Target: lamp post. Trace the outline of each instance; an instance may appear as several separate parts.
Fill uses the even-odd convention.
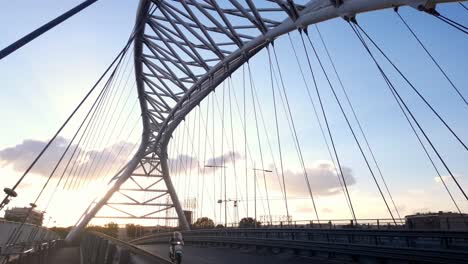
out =
[[[265,173],[266,172],[270,173],[273,171],[269,170],[261,169],[253,167],[254,175],[254,227],[257,228],[257,201],[256,197],[257,181],[256,171],[261,171]],[[255,167],[255,164],[254,165]]]
[[[48,227],[49,224],[52,218],[53,217],[49,216],[48,220],[45,226]],[[44,211],[44,213],[45,213],[45,212]]]
[[[226,166],[222,165],[205,165],[206,168],[223,168],[224,174],[224,201],[228,200],[227,199],[226,196],[226,187],[227,189],[226,180],[226,174],[224,170],[225,170]],[[224,212],[224,220],[225,225],[223,226],[227,227],[227,204],[225,201]],[[221,216],[221,208],[222,200],[218,200],[218,202],[220,205],[220,218]],[[215,194],[214,192],[213,197]]]
[[[228,198],[229,199],[223,199],[225,200],[220,199],[216,202],[220,204],[220,207],[222,203],[225,203],[225,208],[227,207],[227,203],[232,202],[233,202],[234,212],[234,221],[237,221],[238,215],[237,211],[238,203],[240,200]],[[227,227],[227,218],[225,218],[225,227]],[[225,210],[225,214],[226,216],[226,212]]]

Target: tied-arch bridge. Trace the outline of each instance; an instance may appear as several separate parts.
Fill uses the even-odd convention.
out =
[[[250,249],[278,251],[291,250],[297,263],[309,262],[310,252],[318,261],[369,262],[405,261],[409,263],[463,263],[468,255],[468,234],[465,229],[454,231],[423,231],[407,230],[385,182],[359,122],[358,126],[371,153],[366,155],[363,141],[359,140],[334,90],[324,67],[310,38],[311,25],[337,18],[343,19],[349,26],[378,70],[440,177],[456,209],[462,226],[467,224],[462,210],[468,201],[463,187],[418,121],[375,55],[381,54],[409,85],[455,142],[468,152],[463,135],[456,131],[360,25],[356,19],[357,14],[393,8],[408,27],[398,12],[398,8],[411,8],[416,12],[424,12],[466,35],[468,31],[465,26],[439,13],[437,6],[457,1],[445,0],[333,0],[289,1],[283,0],[261,1],[244,0],[208,1],[186,0],[175,1],[141,0],[138,7],[134,29],[126,45],[107,70],[15,185],[7,189],[1,208],[19,194],[17,187],[55,140],[67,123],[92,95],[96,87],[103,85],[82,124],[91,124],[92,116],[99,116],[109,95],[118,91],[110,88],[117,80],[120,71],[125,72],[124,62],[132,63],[141,121],[141,136],[130,160],[118,168],[109,180],[106,191],[93,200],[65,238],[65,243],[73,243],[81,239],[81,247],[85,263],[112,263],[118,259],[119,263],[136,262],[167,262],[159,251],[153,256],[150,245],[167,243],[170,233],[159,233],[134,239],[128,243],[101,234],[84,231],[90,222],[97,217],[132,220],[163,220],[183,230],[187,244],[209,247],[220,245]],[[310,210],[316,219],[300,223],[294,222],[288,206],[287,189],[285,182],[281,146],[279,150],[280,166],[274,166],[274,172],[278,175],[279,191],[287,216],[278,224],[273,224],[269,200],[267,206],[270,219],[265,221],[269,227],[257,228],[257,187],[254,187],[255,215],[253,228],[227,228],[228,205],[226,171],[219,183],[224,186],[214,190],[212,196],[219,190],[224,199],[211,202],[220,206],[219,218],[224,225],[222,229],[193,230],[170,172],[180,174],[182,169],[171,164],[170,146],[175,149],[175,130],[187,131],[186,139],[188,143],[190,129],[181,126],[189,116],[199,110],[192,131],[198,130],[198,148],[202,145],[200,122],[207,129],[209,115],[203,120],[200,106],[217,89],[223,89],[223,102],[215,107],[215,98],[212,99],[212,113],[222,109],[221,142],[216,144],[214,128],[212,147],[215,153],[215,145],[235,148],[234,139],[225,145],[224,100],[224,86],[234,87],[233,75],[241,69],[243,74],[242,83],[254,84],[249,62],[262,52],[266,51],[273,97],[276,131],[271,136],[280,139],[276,105],[282,102],[286,116],[285,126],[289,127],[300,163],[305,175],[307,193],[313,205]],[[295,47],[303,47],[306,63],[300,68],[305,85],[312,85],[312,79],[307,83],[303,72],[310,72],[317,88],[311,63],[322,69],[342,113],[363,158],[375,182],[389,216],[386,223],[363,221],[357,218],[348,186],[352,180],[346,176],[336,148],[319,91],[317,91],[322,132],[347,206],[351,212],[350,222],[336,224],[331,221],[320,220],[303,155],[289,103],[275,47],[277,38],[288,36],[297,31],[300,37],[288,52],[300,63]],[[96,1],[86,1],[71,12],[0,53],[4,57],[34,38]],[[411,32],[449,82],[456,102],[466,108],[464,90],[457,87],[415,34]],[[251,97],[256,130],[261,156],[262,152],[257,115],[261,104],[254,90]],[[438,160],[454,182],[454,189],[450,192],[432,159]],[[12,231],[6,244],[11,246],[19,240],[23,243],[27,242],[19,232],[27,225],[23,222]],[[205,166],[225,171],[225,159],[236,160],[232,152],[219,163],[214,162]],[[240,120],[239,133],[247,145],[244,89],[244,120]],[[262,155],[260,165],[252,167],[264,178],[267,171]],[[98,216],[104,207],[122,215]],[[68,146],[48,179],[66,158]],[[149,209],[148,213],[136,214],[142,205]],[[42,194],[42,190],[31,206],[31,212]],[[250,202],[245,202],[247,207],[246,216],[253,216],[248,208]],[[200,248],[201,254],[212,254],[205,248]],[[451,192],[459,192],[461,199],[454,198]],[[378,183],[377,170],[382,177],[383,184]],[[123,195],[127,200],[116,200],[117,195]],[[50,235],[44,235],[41,240],[50,240]],[[313,55],[317,56],[317,62],[310,62]],[[231,115],[231,136],[234,137],[232,119]],[[372,169],[372,160],[376,163],[378,169]],[[265,179],[265,193],[268,199],[267,183]],[[71,175],[69,184],[75,186]],[[138,200],[143,194],[145,202]],[[244,76],[247,67],[249,78]],[[202,197],[197,203],[205,203]],[[249,256],[257,261],[258,256]],[[80,133],[81,125],[74,137]],[[254,185],[258,185],[256,174]],[[214,218],[218,211],[214,208]],[[195,141],[193,132],[191,141]]]

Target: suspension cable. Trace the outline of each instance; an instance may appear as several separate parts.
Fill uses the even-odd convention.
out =
[[[243,75],[242,79],[243,87],[243,117],[244,123],[243,121],[244,143],[244,149],[245,169],[245,177],[246,197],[246,215],[248,218],[249,214],[249,207],[248,198],[249,200],[248,191],[248,171],[247,150],[247,128],[246,107],[246,87],[245,72],[245,68],[243,65]]]
[[[95,127],[98,122],[95,120],[100,119],[101,113],[110,91],[111,83],[111,79],[105,84],[110,88],[107,88],[103,97],[102,103],[98,107],[94,117],[88,124],[86,128],[81,135],[75,148],[64,170],[63,170],[61,178],[67,173],[67,176],[63,184],[62,189],[65,189],[70,179],[70,185],[74,181],[77,174],[73,172],[75,168],[75,166],[78,161],[79,157],[81,157],[81,152],[87,145],[88,138],[90,134],[94,134]],[[69,171],[68,169],[70,164],[72,164]]]
[[[413,118],[413,119],[416,123],[427,140],[436,154],[439,158],[439,159],[443,164],[446,169],[449,173],[459,189],[462,193],[464,196],[466,200],[468,200],[468,196],[463,189],[456,178],[454,176],[442,157],[437,150],[422,128],[420,126],[418,121],[417,123],[414,117]],[[375,43],[357,23],[355,23],[356,27],[360,29],[373,44],[384,56],[391,64],[391,62],[388,58],[383,52]],[[444,120],[440,118],[439,117],[446,126],[459,141],[459,142],[463,144],[464,148],[468,150],[468,149],[458,137],[445,122]],[[395,69],[401,73],[396,66],[392,63]],[[399,98],[401,98],[396,90],[397,89],[392,89],[395,91]],[[428,106],[432,109],[433,109],[427,102],[425,99],[424,100]],[[409,112],[412,117],[414,115],[410,112]],[[413,87],[415,86],[411,86],[415,89],[412,90],[418,91]],[[418,92],[417,92],[420,95],[423,99],[422,95]],[[440,117],[437,113],[436,116]],[[404,107],[408,110],[406,106]],[[432,111],[436,113],[435,110]],[[405,76],[404,78],[407,80]],[[405,103],[402,104],[406,105]]]
[[[90,163],[87,162],[85,167],[80,167],[80,171],[78,179],[73,186],[73,189],[77,189],[83,186],[91,180],[94,179],[90,176],[94,176],[92,172],[94,172],[99,165],[104,155],[106,144],[102,145],[103,141],[107,138],[106,145],[109,141],[111,136],[106,137],[110,125],[114,118],[117,109],[117,105],[120,101],[123,95],[124,89],[120,91],[115,107],[114,106],[115,99],[119,89],[120,89],[122,80],[124,78],[124,74],[128,66],[132,52],[126,55],[127,60],[123,69],[119,69],[118,75],[118,83],[114,80],[114,85],[115,89],[112,92],[110,103],[106,106],[102,122],[99,122],[99,128],[97,134],[93,134],[93,138],[90,142],[90,148],[97,145],[102,146],[103,150],[96,156],[92,158]],[[127,78],[127,83],[131,72],[131,70]],[[83,154],[86,155],[86,152]]]
[[[293,51],[297,63],[299,68],[299,70],[307,92],[309,100],[312,106],[314,113],[315,116],[320,129],[322,137],[325,143],[328,153],[336,174],[339,183],[349,209],[351,210],[349,202],[346,196],[346,193],[341,179],[339,175],[338,169],[335,163],[335,159],[333,157],[327,138],[326,138],[324,130],[317,112],[315,104],[312,98],[311,92],[303,70],[301,65],[299,59],[296,49],[292,41],[290,34],[288,32],[288,35],[289,41]],[[314,80],[315,82],[315,77]]]
[[[247,124],[243,124],[246,122],[246,119],[243,119],[243,113],[241,110],[235,90],[233,88],[233,94],[236,107],[241,125],[243,130],[245,129]],[[247,163],[247,158],[250,157],[250,160],[253,167],[254,165],[253,163],[252,152],[248,143],[247,137],[244,143],[246,150],[245,158]],[[246,175],[246,188],[248,188],[248,174],[244,174]],[[246,170],[248,170],[248,166],[246,164]],[[248,193],[248,189],[246,189],[246,194]],[[248,201],[250,199],[245,199],[245,201]]]
[[[91,5],[98,1],[96,0],[87,0],[66,12],[58,17],[47,23],[30,33],[18,40],[13,43],[0,51],[0,60],[4,58],[22,47],[36,38],[40,36],[61,23],[65,21],[74,15],[80,12]]]
[[[69,173],[71,175],[71,180],[67,188],[69,190],[75,189],[76,184],[82,181],[82,173],[85,168],[89,166],[89,162],[84,164],[83,166],[82,162],[86,161],[86,156],[88,151],[88,147],[91,146],[95,142],[96,134],[100,133],[103,122],[103,117],[106,113],[106,110],[108,106],[109,100],[108,101],[109,95],[112,99],[114,96],[114,92],[116,79],[120,79],[121,67],[118,67],[112,79],[109,80],[108,84],[110,87],[107,92],[105,100],[102,106],[99,110],[97,117],[97,122],[96,119],[90,129],[84,137],[83,147],[79,147],[78,154]],[[128,53],[123,56],[122,62],[124,62],[127,57]],[[95,132],[97,128],[98,132]],[[65,184],[68,182],[68,178]]]
[[[269,150],[273,164],[273,165],[280,189],[284,199],[284,202],[287,203],[285,194],[283,186],[281,182],[280,176],[278,172],[278,166],[277,166],[275,157],[274,157],[272,145],[270,139],[264,117],[261,105],[257,91],[257,90],[254,85],[253,89],[256,103],[257,103],[259,112],[260,113],[260,117],[265,134],[268,145]]]
[[[392,92],[398,99],[410,115],[412,120],[413,120],[423,135],[430,145],[432,149],[437,156],[456,184],[466,199],[468,200],[468,197],[464,191],[445,162],[445,161],[439,153],[428,136],[406,104],[405,102],[386,75],[381,67],[370,50],[367,44],[357,29],[352,25],[354,24],[350,23],[349,24],[353,31],[361,42],[364,47],[373,60],[382,75],[387,83],[389,88]],[[449,191],[450,197],[451,195]]]
[[[117,61],[119,65],[123,57],[123,56],[129,47],[135,35],[133,34],[128,41],[124,47],[114,59],[104,72],[84,97],[75,108],[71,114],[67,118],[54,135],[48,142],[41,151],[36,157],[23,174],[10,190],[14,191],[27,175],[44,153],[50,146],[52,142],[53,142],[76,113],[80,109],[83,104],[90,96],[101,81],[107,74]],[[6,205],[7,201],[12,194],[6,194],[6,195],[0,204],[0,211]]]
[[[202,206],[201,207],[200,213],[203,217],[203,213],[204,189],[205,185],[206,169],[205,165],[206,163],[206,152],[208,140],[208,128],[209,108],[209,97],[208,95],[207,100],[206,119],[207,121],[205,125],[205,130],[204,128],[205,133],[205,137],[204,142],[205,142],[204,146],[203,166],[202,174],[203,176],[202,180],[201,199]],[[200,117],[202,117],[201,114]]]
[[[102,177],[101,172],[106,167],[111,151],[106,152],[104,151],[106,147],[110,142],[110,139],[113,138],[114,132],[119,131],[115,129],[121,118],[129,99],[135,85],[135,81],[130,87],[129,91],[124,98],[126,98],[117,116],[115,121],[113,117],[109,121],[105,131],[108,131],[111,123],[115,123],[114,124],[109,135],[105,134],[103,135],[107,139],[103,146],[103,150],[100,155],[96,165],[91,173],[89,170],[88,173],[90,175],[90,179],[87,184],[93,179],[98,179],[96,178]],[[116,104],[113,112],[112,117],[114,116],[117,105],[120,105],[120,100],[123,94],[124,90],[123,88],[122,91]],[[105,156],[104,160],[101,159]],[[125,84],[124,87],[128,85]],[[124,127],[126,125],[124,122]],[[123,130],[119,130],[120,132]],[[102,166],[98,165],[102,164]],[[128,77],[127,80],[128,82]]]
[[[223,181],[224,183],[224,203],[225,209],[224,216],[226,220],[227,218],[227,214],[226,189],[226,172],[225,168],[224,147],[224,127],[225,103],[225,82],[223,82],[222,87],[222,105],[221,126],[221,152],[220,150],[221,158],[221,163],[220,184],[220,199],[222,199],[223,187]],[[222,222],[222,215],[220,211],[220,222]],[[227,225],[227,219],[225,222],[226,223]],[[222,203],[220,203],[221,207]]]
[[[107,88],[111,80],[113,79],[116,69],[118,69],[135,35],[135,31],[133,31],[126,44],[100,77],[89,91],[76,107],[66,120],[40,152],[29,166],[24,173],[16,183],[9,191],[4,199],[0,205],[0,210],[4,207],[9,200],[8,199],[14,192],[14,191],[45,152],[80,108],[89,97],[101,81],[107,74],[112,67],[116,65],[114,69],[108,78],[101,93],[97,97],[97,99],[101,97],[103,91],[107,91]],[[16,230],[16,234],[12,234],[9,239],[13,240],[11,244],[15,244],[25,223],[26,220],[31,213],[36,204],[31,202],[31,207],[26,216],[24,220],[21,224]],[[56,166],[36,198],[36,202],[40,197],[55,171],[63,158],[62,156],[60,160]],[[86,118],[91,111],[95,104],[93,106],[88,112]],[[70,149],[68,145],[67,150]],[[91,118],[88,123],[91,122]],[[74,135],[76,136],[78,132]],[[67,152],[66,150],[64,154]],[[83,125],[84,123],[80,124]]]
[[[460,5],[467,11],[468,11],[468,7],[463,4],[464,3],[459,2]]]
[[[369,142],[362,126],[358,118],[355,110],[353,104],[352,104],[347,91],[344,85],[333,61],[327,46],[319,29],[317,25],[314,25],[317,31],[322,44],[326,52],[327,56],[329,60],[343,92],[345,96],[347,102],[352,112],[354,119],[355,119],[361,134],[368,149],[372,159],[376,167],[388,195],[397,214],[399,219],[401,219],[401,216],[392,196],[382,172],[381,168],[376,158]]]
[[[422,48],[437,67],[439,70],[444,76],[459,96],[464,102],[466,106],[468,106],[468,102],[467,100],[453,82],[448,76],[446,73],[428,50],[417,35],[416,35],[414,31],[400,14],[398,8],[395,8],[394,10],[396,14],[417,41]]]
[[[186,187],[187,199],[189,199],[189,206],[192,206],[192,202],[190,201],[191,197],[187,195],[191,194],[190,189],[192,186],[192,177],[193,163],[193,159],[195,151],[195,146],[194,141],[195,141],[197,119],[199,119],[197,112],[196,110],[194,113],[193,124],[193,128],[191,136],[189,135],[192,150],[191,151],[190,158],[190,162],[189,169],[190,167],[189,174],[188,183]],[[190,208],[191,211],[194,208]],[[198,182],[197,185],[198,187]]]
[[[235,199],[234,204],[235,202],[234,211],[234,221],[238,221],[238,177],[236,167],[236,156],[235,158],[236,153],[234,141],[233,117],[232,114],[232,106],[231,89],[233,89],[232,81],[231,77],[229,77],[228,82],[228,90],[229,112],[230,120],[231,132],[231,147],[232,145],[231,159],[233,163],[234,178],[235,188]]]
[[[332,85],[327,73],[315,48],[307,31],[305,33],[307,37],[309,43],[312,48],[322,70],[326,78],[330,88],[339,107],[356,143],[364,160],[373,179],[384,202],[390,215],[393,220],[394,224],[397,225],[396,221],[384,195],[367,158],[357,137],[341,104],[335,90]]]
[[[289,223],[290,219],[289,209],[287,201],[287,196],[285,180],[284,173],[284,169],[282,152],[280,136],[278,117],[276,102],[274,85],[273,76],[273,68],[269,48],[268,46],[267,48],[269,60],[270,77],[271,81],[272,97],[274,110],[275,120],[276,133],[277,137],[278,149],[280,161],[281,172],[282,180],[283,184],[282,184],[284,195],[287,218],[288,223]]]
[[[254,84],[252,78],[252,74],[250,66],[250,65],[247,61],[247,66],[249,73],[250,86],[253,108],[256,131],[259,148],[260,157],[261,161],[262,171],[264,182],[266,194],[267,199],[268,211],[270,218],[270,224],[272,221],[270,203],[268,199],[268,190],[266,182],[265,169],[262,149],[258,124],[257,110],[255,101],[254,90]]]
[[[272,45],[273,52],[276,65],[281,83],[281,85],[285,99],[288,112],[289,115],[291,120],[291,124],[293,129],[294,139],[297,145],[299,155],[301,164],[302,164],[304,175],[307,185],[308,190],[311,197],[312,202],[316,216],[318,222],[320,223],[320,219],[319,218],[317,209],[313,195],[308,177],[308,174],[305,165],[304,160],[300,146],[295,126],[290,107],[289,102],[287,95],[283,78],[279,64],[277,54],[276,55],[276,50],[274,45]]]
[[[468,27],[465,26],[447,17],[442,15],[437,11],[433,8],[429,9],[427,9],[423,7],[422,10],[423,11],[435,17],[441,21],[454,28],[455,29],[456,29],[463,33],[468,34]]]
[[[221,111],[222,107],[221,107],[218,99],[216,95],[215,95],[213,100],[214,100],[213,104],[216,103],[216,108],[218,114],[220,119],[223,116]],[[239,105],[237,101],[237,97],[235,92],[233,89],[233,93],[236,104],[240,119],[241,124],[243,129],[244,129],[244,123],[242,120],[241,114],[240,113],[240,109]],[[253,166],[253,160],[251,150],[247,140],[245,144],[246,144],[246,147],[248,155],[246,155],[246,159],[248,157],[250,157]],[[229,143],[229,140],[227,136],[226,137],[226,132],[225,132],[223,138],[225,141]],[[225,131],[224,125],[222,128]],[[254,87],[254,92],[255,90],[255,85]],[[213,105],[213,109],[215,106],[215,105]],[[214,116],[214,111],[213,113],[213,118]],[[214,139],[213,141],[213,146],[214,144]],[[232,148],[234,147],[232,146],[231,146]]]
[[[331,131],[330,127],[324,107],[321,97],[320,92],[317,85],[315,75],[313,72],[311,61],[306,47],[302,32],[300,32],[302,45],[306,55],[310,72],[313,79],[315,89],[319,102],[321,109],[322,114],[327,128],[327,130],[333,150],[335,156],[342,180],[343,184],[345,188],[347,198],[349,202],[350,207],[353,220],[357,223],[357,220],[352,202],[347,185],[344,175],[342,167],[337,151]]]
[[[65,174],[67,174],[62,189],[66,189],[65,188],[70,179],[74,180],[75,175],[72,175],[72,172],[80,154],[82,149],[82,143],[83,139],[87,142],[87,137],[89,134],[94,132],[94,127],[96,123],[95,120],[99,117],[102,110],[103,105],[109,93],[110,88],[106,88],[103,98],[93,114],[93,118],[89,121],[85,129],[81,135],[63,171],[58,182],[60,184]],[[72,168],[71,166],[69,171],[68,169],[71,163],[72,164]],[[108,87],[110,82],[105,85]],[[78,154],[75,158],[75,156],[78,150]],[[71,162],[73,161],[73,165]]]
[[[114,164],[116,160],[120,153],[120,151],[119,150],[119,154],[115,155],[113,160],[109,163],[108,162],[111,155],[111,152],[109,151],[103,163],[104,164],[96,174],[97,175],[104,175],[103,177],[108,174],[102,174],[102,170],[105,170],[107,164],[111,164],[110,165],[109,170],[112,168],[112,164]],[[119,139],[132,114],[138,100],[136,98],[127,116],[124,121],[122,126],[121,129],[117,130],[119,132],[116,138],[117,139]],[[117,124],[117,122],[116,122],[113,129],[111,130],[116,130]],[[121,110],[121,113],[118,115],[121,115],[123,110],[126,108],[124,106]],[[122,150],[123,146],[123,144],[121,148]],[[97,176],[93,177],[94,178]]]
[[[133,135],[133,131],[134,131],[138,123],[139,119],[136,119],[129,133],[126,138],[123,142],[128,142],[130,141],[130,137]],[[116,161],[119,156],[120,158],[120,156],[124,149],[125,144],[122,144],[119,150],[110,163],[110,164],[114,164]],[[128,158],[124,160],[129,160],[130,157],[129,157],[134,151],[138,142],[135,142],[133,146],[134,147],[130,149],[126,156]],[[109,175],[112,167],[110,167],[104,175]],[[110,182],[115,179],[116,179],[115,176],[108,182]],[[124,127],[123,126],[120,132],[123,131]],[[119,133],[118,139],[119,137],[120,139],[121,133]],[[122,168],[126,167],[127,165],[125,164]],[[132,109],[130,112],[131,112],[133,111],[133,106]],[[121,168],[119,171],[123,171]],[[129,117],[131,113],[129,113]],[[116,174],[120,174],[119,172]],[[127,123],[128,121],[124,122]],[[138,101],[137,99],[136,103]]]
[[[444,125],[461,145],[468,151],[468,147],[452,129],[440,115],[432,106],[427,100],[419,91],[409,80],[393,62],[383,51],[376,43],[366,32],[357,22],[355,24],[359,29],[369,40],[385,58],[399,74],[406,82],[428,107],[437,117]]]
[[[199,114],[198,123],[198,127],[197,154],[197,187],[196,202],[195,202],[197,211],[196,209],[197,214],[199,213],[198,211],[199,205],[198,203],[200,195],[200,184],[199,186],[200,180],[200,170],[201,172],[200,165],[200,160],[201,154],[200,150],[201,134],[201,126],[202,110],[200,104],[198,104],[198,110]],[[200,215],[197,216],[200,217]]]
[[[103,88],[97,97],[93,104],[80,124],[74,135],[65,149],[59,159],[56,163],[52,171],[49,175],[46,182],[44,184],[36,198],[34,202],[35,205],[53,176],[64,158],[66,154],[72,145],[77,136],[81,130],[81,129],[88,119],[91,113],[91,116],[90,121],[93,117],[97,106],[98,105],[102,102],[103,94],[107,88],[108,87],[103,87]]]
[[[393,85],[381,67],[378,63],[368,47],[368,46],[358,31],[354,31],[363,45],[374,62],[391,92],[400,109],[405,117],[413,132],[424,151],[436,173],[443,184],[445,189],[449,195],[452,201],[460,214],[462,214],[460,209],[452,194],[448,188],[441,174],[438,169],[419,135],[416,130],[413,124],[409,118],[398,97],[393,89]],[[355,30],[352,26],[353,31]]]

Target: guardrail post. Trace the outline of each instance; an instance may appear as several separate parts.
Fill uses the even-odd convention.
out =
[[[444,237],[442,238],[441,239],[441,247],[445,249],[449,249],[449,238],[445,237]]]
[[[378,218],[377,221],[377,229],[380,229],[380,222]]]
[[[130,260],[130,252],[126,249],[121,249],[119,253],[119,257],[118,264],[128,264]]]
[[[89,261],[90,259],[90,264],[97,264],[96,261],[98,253],[99,252],[95,249],[99,246],[99,243],[101,239],[96,236],[92,236],[91,238],[91,242],[89,246],[90,256]]]
[[[105,264],[112,264],[114,259],[114,256],[116,252],[116,245],[110,242],[107,248],[105,259]]]
[[[95,263],[99,264],[104,262],[106,256],[106,252],[108,244],[108,241],[103,239],[101,239],[98,244],[96,248],[97,252],[96,254]]]

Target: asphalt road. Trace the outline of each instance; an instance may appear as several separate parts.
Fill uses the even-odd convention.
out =
[[[182,263],[186,264],[258,264],[262,263],[275,264],[286,263],[290,264],[309,263],[315,263],[319,264],[326,263],[333,263],[328,261],[319,259],[314,259],[306,257],[295,256],[287,253],[275,254],[264,252],[266,253],[257,253],[241,249],[215,247],[184,246],[184,249]],[[153,245],[140,245],[140,247],[150,252],[168,259],[168,245],[158,244]]]

